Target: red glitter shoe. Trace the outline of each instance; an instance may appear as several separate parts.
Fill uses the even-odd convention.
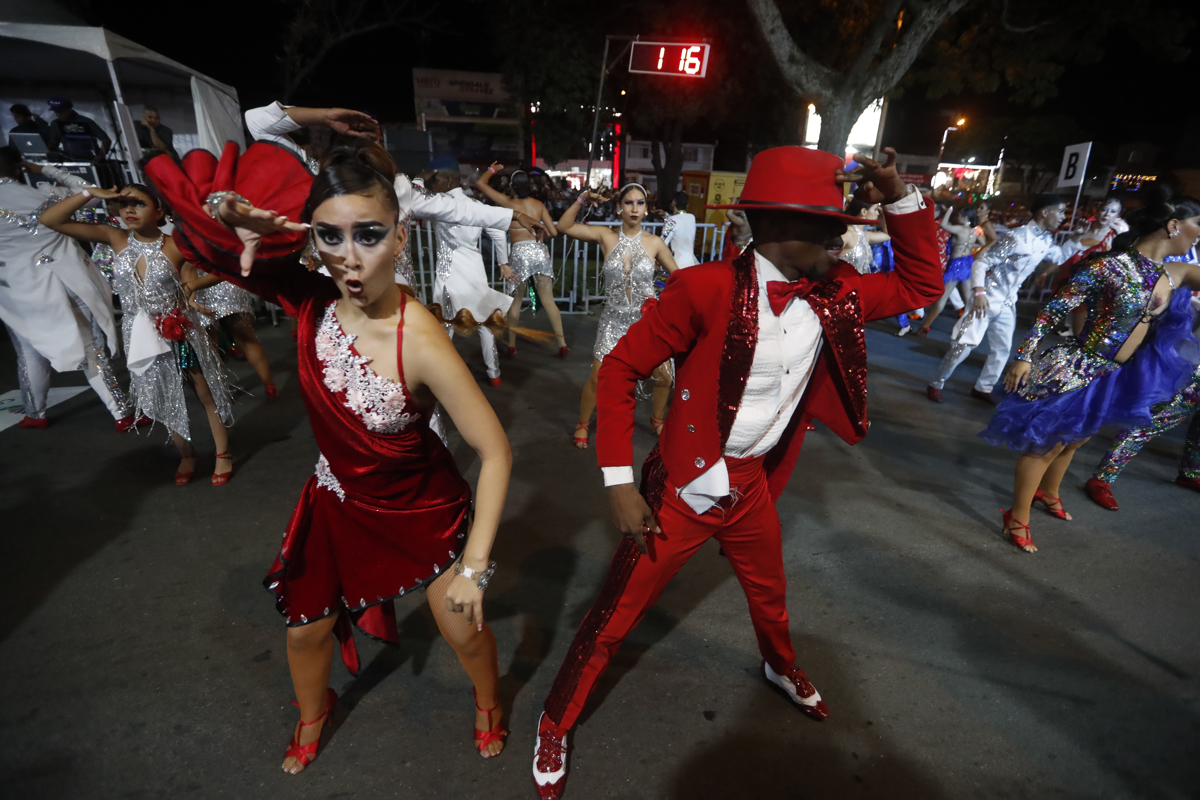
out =
[[[1111,485],[1092,476],[1085,484],[1085,489],[1091,499],[1096,503],[1107,510],[1114,511],[1118,510],[1119,506],[1111,490]]]
[[[44,429],[48,428],[50,424],[48,419],[44,418],[34,418],[25,416],[17,423],[18,427],[29,429]]]
[[[319,745],[320,737],[305,745],[299,745],[300,729],[324,722],[330,717],[336,705],[338,698],[336,692],[331,688],[327,688],[327,705],[325,711],[316,719],[310,722],[305,722],[301,720],[285,752],[285,758],[294,758],[300,763],[301,768],[292,774],[297,774],[305,768],[316,758]],[[293,705],[299,707],[298,703],[292,701]],[[320,732],[324,733],[324,726]]]
[[[796,706],[803,714],[816,721],[823,721],[829,717],[828,708],[802,670],[794,668],[788,673],[781,675],[775,672],[764,659],[763,664],[763,678],[781,690]]]
[[[1040,489],[1035,492],[1034,501],[1042,503],[1050,514],[1062,520],[1068,520],[1072,519],[1068,512],[1063,508],[1060,497],[1051,497],[1044,494]]]
[[[1178,486],[1196,491],[1200,491],[1200,479],[1192,478],[1182,474],[1179,474],[1176,479],[1175,482]]]
[[[558,727],[543,712],[539,719],[532,769],[536,790],[539,800],[558,800],[562,797],[566,781],[569,746],[567,742],[569,730]]]
[[[1030,531],[1029,525],[1021,523],[1013,518],[1010,510],[1006,510],[1000,509],[1003,515],[1005,532],[1009,537],[1012,544],[1026,552],[1037,552],[1037,548],[1029,535]],[[1013,526],[1024,530],[1027,535],[1024,537],[1019,536],[1013,529]]]
[[[501,753],[489,756],[483,753],[484,749],[491,743],[498,741],[503,745],[509,732],[504,728],[493,724],[492,714],[500,708],[499,701],[492,709],[483,709],[478,704],[477,692],[473,689],[476,711],[486,713],[488,717],[488,730],[484,731],[476,728],[474,732],[474,746],[484,758],[494,758]]]

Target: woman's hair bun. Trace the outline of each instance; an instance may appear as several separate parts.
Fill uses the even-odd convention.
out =
[[[331,147],[319,164],[322,171],[330,167],[341,166],[356,162],[381,174],[390,181],[394,181],[396,174],[396,167],[389,153],[378,141],[364,136]]]

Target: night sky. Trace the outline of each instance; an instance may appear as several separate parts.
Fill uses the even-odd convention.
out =
[[[884,141],[910,153],[936,153],[943,127],[960,114],[968,117],[975,125],[999,118],[1048,113],[1068,115],[1112,153],[1122,143],[1144,140],[1156,142],[1162,149],[1160,162],[1179,167],[1200,167],[1200,121],[1193,89],[1199,63],[1195,50],[1183,64],[1163,65],[1129,50],[1115,36],[1102,63],[1070,67],[1059,83],[1059,95],[1039,108],[1008,103],[1002,93],[950,96],[928,101],[919,87],[892,101]],[[333,54],[320,68],[318,77],[301,89],[294,102],[316,106],[337,105],[363,109],[386,121],[413,121],[412,66],[490,71],[499,69],[494,54],[475,42],[490,25],[486,3],[461,3],[463,13],[454,15],[457,31],[399,30],[363,36]],[[244,108],[275,100],[281,81],[276,56],[286,18],[287,3],[273,0],[214,0],[185,11],[187,23],[165,27],[159,15],[114,13],[116,6],[92,5],[87,16],[115,31],[237,88]],[[982,163],[996,154],[978,153]],[[603,6],[596,6],[598,18],[603,16]]]

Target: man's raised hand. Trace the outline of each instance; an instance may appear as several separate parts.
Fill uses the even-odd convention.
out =
[[[886,159],[883,165],[860,154],[855,156],[855,160],[859,162],[859,166],[850,172],[840,168],[835,175],[835,180],[839,183],[858,183],[858,188],[855,192],[855,197],[868,205],[893,203],[901,199],[906,193],[907,189],[896,168],[896,153],[894,148],[888,147],[883,149]]]

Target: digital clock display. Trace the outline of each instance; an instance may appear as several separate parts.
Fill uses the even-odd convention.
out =
[[[705,78],[710,49],[710,45],[697,43],[636,41],[632,43],[629,67],[631,73],[670,75],[680,77]]]

